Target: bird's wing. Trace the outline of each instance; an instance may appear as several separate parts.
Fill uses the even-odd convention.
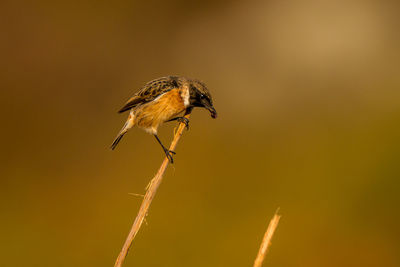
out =
[[[149,82],[133,96],[129,99],[125,105],[119,110],[119,114],[120,113],[124,112],[141,104],[149,102],[153,100],[162,94],[167,92],[175,88],[179,87],[177,77],[169,76],[167,77],[163,77]]]

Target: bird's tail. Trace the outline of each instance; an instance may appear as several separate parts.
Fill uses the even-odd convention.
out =
[[[127,132],[130,129],[134,126],[134,116],[132,112],[131,112],[124,126],[117,136],[114,140],[111,146],[111,148],[113,151],[118,144],[122,138]]]
[[[118,135],[114,140],[111,146],[111,149],[114,150],[117,145],[120,141],[126,132],[122,132],[118,134]]]

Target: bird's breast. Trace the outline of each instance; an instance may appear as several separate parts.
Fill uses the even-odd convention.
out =
[[[183,98],[181,96],[181,91],[178,89],[174,89],[161,95],[154,100],[139,107],[135,111],[135,124],[140,127],[145,128],[152,128],[157,129],[158,125],[176,116],[180,113],[184,111],[186,108]]]

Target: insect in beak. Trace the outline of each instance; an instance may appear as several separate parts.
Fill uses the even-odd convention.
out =
[[[210,110],[211,116],[213,119],[217,118],[217,113],[214,107],[212,107],[208,108],[209,112]]]
[[[203,101],[201,101],[204,107],[211,113],[211,117],[215,119],[216,117],[217,119],[217,112],[210,102],[208,100],[204,99],[201,100]]]

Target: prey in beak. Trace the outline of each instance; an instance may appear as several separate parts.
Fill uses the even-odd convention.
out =
[[[207,109],[210,113],[212,118],[214,119],[217,118],[217,112],[215,108],[214,109],[212,102],[210,101],[212,100],[207,98],[203,95],[202,97],[201,95],[201,103],[203,107]]]

